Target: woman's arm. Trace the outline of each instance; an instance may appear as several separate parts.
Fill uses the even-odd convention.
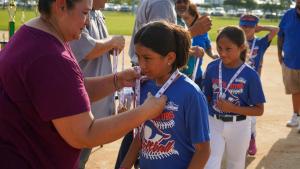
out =
[[[197,144],[194,145],[195,149],[195,152],[189,165],[188,169],[203,169],[205,166],[207,161],[208,161],[210,153],[210,147],[209,142],[206,142]]]
[[[146,120],[152,119],[159,115],[162,111],[166,102],[166,97],[164,96],[157,98],[148,93],[148,97],[142,105],[137,108],[123,113],[118,115],[100,119],[94,119],[91,112],[85,112],[75,115],[52,120],[55,127],[58,132],[67,143],[71,146],[79,149],[88,147],[92,148],[92,147],[108,143],[120,138],[131,130],[139,125]]]
[[[243,115],[252,116],[261,116],[263,114],[264,110],[264,106],[263,104],[259,104],[252,106],[245,106],[247,107],[238,106],[226,100],[220,99],[218,99],[216,104],[217,108],[221,110],[223,112],[230,112]]]
[[[120,166],[120,168],[125,169],[131,169],[138,157],[139,152],[141,148],[141,142],[140,137],[136,136],[133,140],[133,142],[132,142],[128,151],[125,157]]]
[[[88,94],[91,102],[93,102],[103,98],[109,95],[115,91],[124,87],[130,87],[134,86],[135,82],[135,80],[139,75],[137,72],[132,69],[127,69],[127,70],[110,75],[99,77],[93,77],[85,78],[85,87]]]

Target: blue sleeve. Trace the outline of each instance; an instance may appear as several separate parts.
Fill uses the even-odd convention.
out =
[[[187,130],[191,140],[193,144],[206,142],[210,140],[209,135],[208,115],[208,111],[207,102],[204,96],[201,92],[200,90],[199,90],[195,92],[191,92],[191,94],[186,102],[185,107],[185,115]]]
[[[211,47],[211,41],[207,33],[205,44],[206,44],[205,47],[206,45],[206,49],[212,48]]]
[[[266,102],[264,94],[262,87],[261,81],[258,74],[255,72],[253,72],[253,74],[250,78],[248,82],[248,88],[249,86],[248,95],[248,104],[253,105],[261,104]]]
[[[268,34],[262,38],[261,39],[261,44],[264,50],[266,50],[270,45],[272,41],[271,39],[269,42],[268,37],[269,34]]]
[[[212,83],[211,78],[209,72],[210,72],[209,69],[209,65],[208,65],[203,77],[202,86],[203,84],[202,88],[204,93],[206,97],[210,97],[210,99],[213,95],[212,87]]]

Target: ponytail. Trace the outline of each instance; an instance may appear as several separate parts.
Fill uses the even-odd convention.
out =
[[[173,65],[173,69],[180,68],[184,67],[187,63],[189,55],[189,50],[191,46],[191,38],[190,34],[179,26],[175,25],[173,25],[173,32],[175,39],[176,45],[175,50],[176,48],[175,54],[176,52],[176,59]]]
[[[247,55],[247,49],[246,49],[242,51],[240,55],[240,59],[244,62],[246,61]]]

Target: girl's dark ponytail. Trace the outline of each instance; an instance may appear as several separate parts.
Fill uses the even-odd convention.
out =
[[[173,69],[180,68],[186,65],[188,60],[189,54],[189,50],[191,46],[191,39],[190,35],[187,31],[183,29],[179,26],[175,25],[173,25],[173,33],[175,38],[176,45],[175,50],[176,48],[175,54],[176,52],[176,59],[173,65]]]

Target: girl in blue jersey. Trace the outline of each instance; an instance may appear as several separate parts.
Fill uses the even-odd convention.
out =
[[[156,95],[161,92],[168,97],[167,104],[161,115],[144,123],[141,127],[132,144],[120,168],[131,168],[139,152],[140,160],[140,169],[163,169],[170,168],[174,169],[203,168],[208,160],[210,150],[209,145],[208,111],[206,99],[197,85],[185,75],[181,74],[178,69],[185,65],[188,58],[188,54],[191,42],[188,32],[179,26],[161,21],[146,24],[134,37],[134,42],[137,56],[142,73],[151,79],[141,84],[141,104],[145,100],[148,92]]]
[[[218,169],[221,167],[221,163],[225,148],[226,150],[226,160],[228,169],[241,169],[245,168],[245,158],[249,144],[251,129],[251,124],[249,116],[257,116],[262,115],[264,109],[263,104],[265,100],[259,76],[252,68],[244,63],[247,51],[247,42],[244,32],[240,28],[232,26],[224,28],[219,34],[217,38],[217,50],[221,58],[210,63],[207,67],[203,82],[204,92],[208,100],[209,108],[209,121],[211,137],[211,154],[205,169]]]
[[[259,76],[261,75],[261,71],[263,62],[263,57],[273,38],[275,37],[279,30],[279,28],[275,26],[258,25],[259,21],[259,19],[256,15],[246,14],[241,16],[239,25],[243,30],[245,33],[249,47],[249,64],[252,68],[258,72]],[[248,154],[251,155],[255,155],[257,151],[255,138],[256,136],[256,117],[254,116],[251,120],[251,137],[248,150]],[[256,37],[255,34],[261,32],[261,31],[265,31],[270,32],[263,37]]]

